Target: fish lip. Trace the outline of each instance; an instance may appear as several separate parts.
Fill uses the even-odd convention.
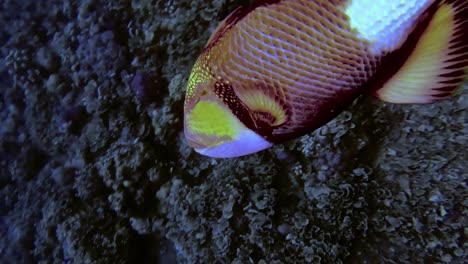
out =
[[[204,144],[199,143],[191,138],[191,137],[186,134],[185,136],[186,138],[187,144],[191,147],[195,149],[206,149],[206,146],[202,145]]]
[[[207,147],[197,141],[194,136],[193,133],[190,132],[188,127],[187,126],[186,119],[184,115],[184,125],[183,123],[184,131],[184,135],[187,143],[189,147],[194,148],[200,148]]]

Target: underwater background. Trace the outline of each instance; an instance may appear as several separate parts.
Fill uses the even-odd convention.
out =
[[[0,263],[302,263],[462,263],[467,259],[468,209],[468,149],[468,85],[450,100],[428,105],[391,105],[364,95],[337,118],[313,133],[254,155],[232,159],[212,159],[199,155],[186,145],[183,135],[183,102],[185,86],[191,68],[212,32],[223,18],[244,1],[225,0],[193,1],[186,0],[152,1],[22,1],[2,0],[0,8]]]

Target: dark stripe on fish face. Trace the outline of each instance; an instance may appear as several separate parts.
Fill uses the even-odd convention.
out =
[[[223,101],[237,118],[247,127],[253,131],[254,131],[269,141],[273,143],[278,143],[284,141],[279,139],[273,135],[273,131],[277,126],[271,125],[276,121],[276,117],[272,115],[272,113],[261,111],[254,111],[248,108],[241,100],[236,94],[232,86],[229,84],[219,81],[214,84],[214,91],[218,98]],[[290,115],[290,112],[285,108],[286,115]]]
[[[250,114],[249,110],[241,101],[237,96],[234,91],[231,85],[220,81],[217,81],[214,86],[214,91],[218,98],[223,101],[224,104],[228,106],[228,107],[237,118],[247,127],[255,131],[255,124]]]

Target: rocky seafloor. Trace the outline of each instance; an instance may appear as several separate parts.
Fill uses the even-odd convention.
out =
[[[462,263],[468,259],[466,236],[468,232],[467,193],[468,94],[466,86],[454,98],[430,105],[392,105],[364,96],[333,121],[311,134],[260,153],[237,159],[212,159],[198,155],[183,141],[182,110],[185,85],[191,67],[217,23],[243,1],[218,0],[200,1],[177,0],[161,1],[22,1],[2,0],[0,7],[0,263],[290,263],[294,262],[339,263]]]

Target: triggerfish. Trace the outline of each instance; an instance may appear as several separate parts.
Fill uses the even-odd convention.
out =
[[[468,72],[468,0],[262,0],[250,6],[241,6],[221,22],[196,62],[189,77],[184,105],[184,131],[188,144],[201,154],[212,157],[236,157],[253,153],[309,133],[330,121],[362,94],[371,94],[383,101],[401,104],[419,104],[430,103],[450,97],[463,82]]]

